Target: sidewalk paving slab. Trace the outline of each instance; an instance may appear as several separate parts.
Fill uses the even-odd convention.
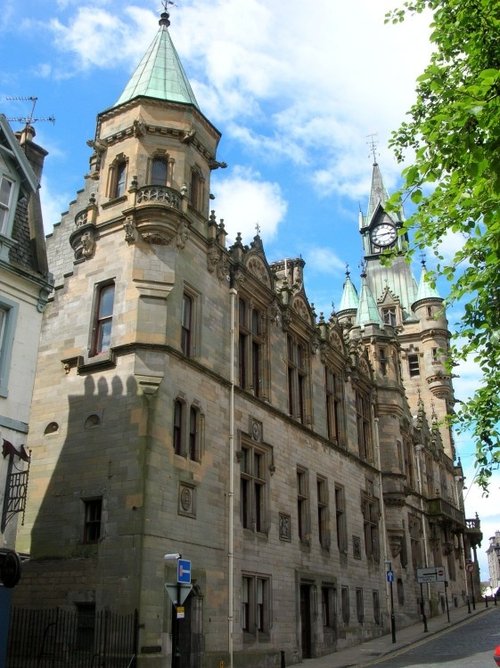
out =
[[[495,607],[492,602],[487,609],[484,603],[478,602],[475,610],[471,609],[469,614],[467,606],[450,609],[450,622],[446,613],[427,619],[428,632],[424,631],[423,621],[401,629],[396,629],[396,642],[392,643],[392,636],[390,632],[384,635],[321,657],[306,659],[300,664],[304,668],[360,668],[378,663],[384,657],[388,658],[391,654],[424,640],[441,631],[471,619],[475,616],[482,614]]]

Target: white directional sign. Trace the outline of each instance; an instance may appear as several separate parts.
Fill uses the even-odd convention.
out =
[[[446,573],[444,567],[440,566],[433,566],[435,567],[423,568],[417,568],[417,582],[421,583],[446,582]]]
[[[192,585],[182,584],[177,584],[165,583],[165,589],[171,600],[174,605],[182,605],[188,596],[192,589]],[[178,598],[178,593],[179,595],[179,601]]]

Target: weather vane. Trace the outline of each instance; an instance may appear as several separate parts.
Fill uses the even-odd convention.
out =
[[[377,138],[377,133],[373,133],[368,135],[367,136],[367,140],[368,138],[367,144],[370,148],[371,153],[373,157],[374,164],[378,163],[377,162],[377,147],[378,143]]]

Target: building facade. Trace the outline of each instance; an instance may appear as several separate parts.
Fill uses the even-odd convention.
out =
[[[29,456],[26,445],[29,417],[42,316],[51,288],[51,280],[48,269],[39,196],[39,183],[46,152],[33,142],[34,130],[29,126],[16,136],[4,115],[0,115],[0,446],[2,450],[0,460],[0,499],[1,507],[0,534],[0,591],[0,660],[4,656],[5,634],[8,624],[11,590],[19,578],[21,561],[15,550],[16,528],[24,513],[29,465]]]
[[[415,622],[420,613],[417,568],[444,566],[448,581],[425,588],[428,615],[440,611],[446,593],[451,605],[463,605],[468,592],[464,568],[471,547],[463,509],[460,463],[456,463],[452,435],[441,419],[453,402],[451,382],[443,363],[449,336],[441,299],[424,281],[418,286],[402,259],[407,241],[392,234],[402,222],[388,217],[379,167],[375,164],[369,208],[359,227],[367,261],[359,294],[348,274],[339,311],[326,318],[315,314],[304,289],[304,261],[298,258],[269,262],[258,234],[248,245],[239,237],[228,246],[224,226],[209,209],[210,171],[225,166],[215,156],[220,134],[200,110],[169,36],[167,13],[163,13],[156,37],[117,103],[99,115],[85,184],[48,240],[49,261],[56,287],[44,318],[28,444],[32,454],[28,509],[18,540],[19,549],[31,555],[15,597],[18,607],[60,607],[90,613],[105,609],[139,613],[139,666],[264,666],[295,663],[386,632],[390,618],[388,580],[392,578],[396,624]],[[191,588],[178,618],[163,584],[176,588],[176,554],[191,561]],[[380,249],[400,243],[397,264],[382,270]]]
[[[490,587],[492,590],[496,590],[500,588],[500,531],[496,531],[494,536],[490,537],[488,547],[486,551],[488,559],[489,579]]]

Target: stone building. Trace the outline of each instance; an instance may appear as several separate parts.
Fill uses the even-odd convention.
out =
[[[4,638],[8,623],[11,589],[19,579],[20,559],[14,550],[17,524],[24,511],[29,460],[26,442],[42,315],[52,285],[48,269],[39,196],[39,183],[46,151],[33,142],[34,130],[29,125],[16,137],[5,116],[0,114],[0,445],[2,449],[0,459],[0,581],[4,586],[0,586],[0,664],[4,655]]]
[[[49,261],[56,285],[44,319],[28,445],[32,452],[28,510],[17,544],[31,557],[16,595],[16,606],[72,608],[88,615],[106,608],[123,612],[139,610],[139,666],[265,666],[295,663],[386,632],[390,620],[388,579],[394,588],[394,616],[398,626],[414,622],[420,614],[416,568],[441,566],[448,580],[425,588],[427,614],[440,610],[446,592],[451,605],[463,605],[467,593],[464,563],[469,554],[469,535],[464,518],[460,463],[456,463],[452,435],[441,419],[453,404],[451,381],[444,364],[449,334],[441,300],[422,278],[418,287],[404,259],[407,240],[396,233],[402,222],[384,212],[385,194],[378,165],[374,165],[368,213],[359,222],[366,263],[359,294],[348,274],[340,307],[328,320],[315,314],[304,289],[304,262],[301,258],[269,262],[258,234],[247,246],[240,237],[228,246],[224,226],[209,209],[211,171],[223,166],[216,154],[220,133],[201,112],[170,38],[165,12],[155,39],[116,104],[99,114],[85,184],[48,240]],[[177,619],[163,583],[171,583],[176,598],[176,554],[191,562],[192,588]],[[396,245],[401,254],[390,268],[380,265],[381,249]]]

